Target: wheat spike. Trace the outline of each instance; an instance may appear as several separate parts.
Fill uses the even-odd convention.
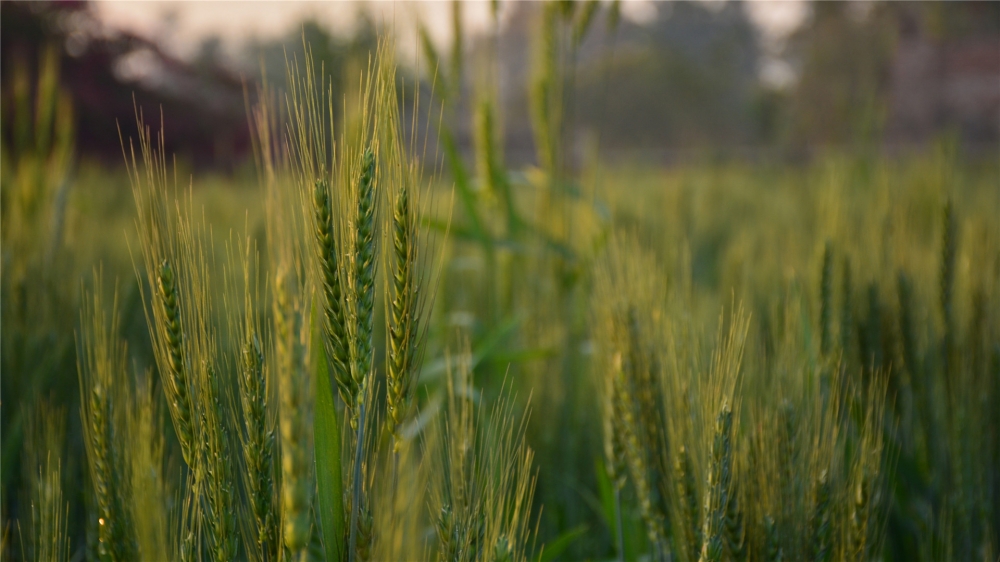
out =
[[[81,395],[81,415],[88,463],[98,510],[98,554],[115,562],[136,559],[137,549],[132,521],[122,496],[126,488],[122,483],[124,471],[120,465],[121,455],[115,448],[114,405],[115,385],[121,381],[126,369],[126,349],[123,342],[117,341],[118,323],[117,298],[114,304],[110,324],[106,319],[101,298],[96,293],[92,301],[84,304],[81,321],[84,327],[80,343],[81,352],[78,364]],[[96,286],[102,285],[98,276]]]
[[[654,502],[654,492],[649,478],[650,468],[640,433],[643,429],[636,418],[637,405],[630,389],[630,383],[621,367],[622,360],[619,354],[615,361],[617,374],[615,378],[618,385],[617,392],[620,402],[621,425],[626,463],[639,499],[640,508],[650,541],[659,553],[664,546],[666,535],[663,516]]]
[[[869,480],[863,473],[855,487],[853,498],[850,522],[850,539],[851,557],[855,560],[862,562],[867,561],[867,556],[869,521]]]
[[[36,559],[40,561],[61,561],[69,559],[69,539],[67,532],[69,504],[63,500],[61,461],[56,456],[53,451],[48,451],[44,465],[38,468],[38,485],[34,487],[33,519],[36,520],[34,541],[37,549]]]
[[[275,323],[277,380],[279,388],[280,406],[279,411],[281,443],[281,469],[283,536],[285,546],[297,557],[305,557],[311,530],[311,517],[309,511],[309,483],[307,472],[306,430],[303,418],[303,353],[298,339],[301,321],[299,313],[294,306],[286,278],[280,276],[275,287],[276,294],[274,315]]]
[[[732,495],[731,483],[732,471],[732,432],[733,414],[728,402],[725,402],[716,418],[715,430],[711,452],[711,463],[708,476],[704,508],[705,514],[702,534],[703,540],[699,562],[720,561],[733,546],[742,547],[742,537],[736,537],[729,520],[729,505]]]
[[[324,346],[334,375],[334,381],[342,399],[349,407],[354,407],[354,398],[357,394],[356,384],[350,374],[347,326],[344,307],[333,220],[332,207],[328,184],[323,180],[316,180],[313,200],[314,206],[315,234],[319,256],[323,295],[323,309],[325,324]]]
[[[356,550],[356,559],[360,562],[367,562],[373,559],[372,557],[374,542],[374,519],[371,509],[366,505],[362,505],[359,513],[358,524],[358,532]]]
[[[157,282],[161,315],[156,318],[161,321],[162,331],[166,338],[166,345],[168,352],[168,372],[164,378],[164,390],[167,396],[168,407],[181,445],[183,457],[190,468],[194,466],[194,438],[196,430],[194,426],[191,387],[186,367],[183,349],[184,337],[181,326],[179,299],[174,271],[169,260],[164,259],[160,266]]]
[[[419,300],[417,279],[416,240],[416,221],[411,205],[408,187],[404,183],[398,191],[392,221],[393,254],[392,299],[389,321],[389,363],[387,371],[387,418],[390,433],[394,439],[394,451],[398,451],[400,446],[398,431],[408,411],[415,375],[415,364],[418,342]]]
[[[357,201],[357,212],[355,225],[354,266],[353,292],[355,312],[354,342],[352,364],[352,375],[356,391],[354,403],[359,405],[363,399],[368,377],[372,368],[374,309],[374,289],[376,269],[376,204],[375,157],[372,150],[368,148],[363,155],[361,165],[361,175],[358,182]],[[352,426],[356,428],[358,423],[358,413],[356,407],[352,412]]]
[[[261,557],[267,560],[276,558],[277,536],[275,516],[273,512],[273,488],[274,484],[272,460],[274,455],[274,431],[268,416],[268,393],[263,354],[257,335],[252,333],[244,345],[240,355],[239,384],[244,423],[243,455],[246,468],[245,476],[248,498],[256,532],[254,539]]]
[[[127,473],[128,487],[131,491],[130,506],[135,524],[139,558],[147,558],[156,553],[173,558],[175,553],[169,537],[170,520],[167,513],[171,494],[170,477],[164,472],[164,458],[166,445],[163,426],[158,405],[159,397],[151,383],[153,370],[147,370],[144,384],[137,385],[134,397],[128,405],[126,419],[126,437],[125,466]]]
[[[201,443],[200,462],[205,464],[198,467],[197,473],[207,479],[205,487],[206,507],[205,516],[211,547],[211,553],[216,561],[220,562],[233,560],[237,556],[238,532],[236,528],[236,511],[233,483],[233,475],[234,471],[230,457],[228,430],[225,421],[222,399],[219,388],[219,375],[212,363],[206,359],[203,374],[205,378],[201,391],[204,401],[201,408]]]
[[[450,562],[457,559],[458,548],[457,541],[457,530],[455,526],[452,512],[449,505],[445,505],[439,510],[435,524],[438,542],[438,560],[441,562]]]
[[[699,510],[694,471],[689,453],[684,445],[679,448],[674,467],[677,490],[677,496],[680,500],[683,513],[682,525],[685,543],[689,559],[693,559],[701,544],[701,530],[699,524]]]

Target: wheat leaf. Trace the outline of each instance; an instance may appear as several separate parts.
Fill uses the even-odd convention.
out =
[[[341,424],[337,414],[330,376],[323,376],[329,371],[325,355],[321,346],[315,346],[317,357],[316,395],[314,419],[314,448],[321,533],[328,560],[342,560],[344,551],[345,523],[343,499],[343,487],[341,457]]]

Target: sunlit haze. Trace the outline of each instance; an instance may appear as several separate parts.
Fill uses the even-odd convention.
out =
[[[302,21],[313,18],[338,33],[350,33],[358,11],[368,9],[375,19],[395,29],[401,54],[405,57],[416,54],[416,20],[425,22],[435,41],[442,46],[451,41],[451,3],[381,0],[372,2],[256,1],[251,2],[158,0],[143,2],[101,0],[94,4],[100,18],[113,27],[138,32],[162,43],[168,50],[181,57],[193,56],[204,39],[214,36],[222,40],[224,48],[232,52],[251,38],[272,39],[287,35]],[[761,28],[765,51],[773,51],[779,47],[783,38],[804,20],[806,5],[803,0],[768,1],[758,0],[747,3],[748,15]],[[491,26],[490,1],[469,1],[463,3],[463,23],[468,34],[482,33]],[[654,3],[648,0],[629,0],[622,3],[623,16],[635,22],[641,22],[655,16]],[[510,9],[509,3],[501,2],[500,9],[501,26]],[[705,0],[709,5],[722,3],[716,0]]]

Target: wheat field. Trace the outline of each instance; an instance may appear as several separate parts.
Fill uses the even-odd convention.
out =
[[[9,560],[139,560],[742,561],[997,560],[1000,555],[1000,203],[996,162],[978,162],[944,140],[915,155],[896,157],[828,152],[799,167],[762,163],[684,164],[666,170],[588,157],[573,166],[564,126],[567,70],[561,54],[588,32],[599,3],[545,6],[532,73],[531,111],[537,165],[516,169],[505,161],[496,92],[484,87],[471,105],[456,102],[461,45],[447,58],[425,40],[425,59],[435,70],[430,99],[398,76],[392,38],[382,37],[344,99],[337,100],[309,54],[286,62],[287,92],[264,84],[247,100],[254,168],[229,179],[186,174],[164,148],[161,117],[138,112],[135,123],[120,123],[125,171],[84,164],[73,169],[72,107],[53,75],[53,55],[43,60],[27,141],[3,147],[2,390],[2,558]],[[473,155],[462,154],[451,126],[461,118],[473,125]],[[432,140],[418,134],[421,118],[437,125]],[[69,192],[66,177],[90,189]]]

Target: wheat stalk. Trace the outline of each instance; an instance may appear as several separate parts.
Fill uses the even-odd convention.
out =
[[[943,214],[943,227],[940,278],[940,303],[944,327],[944,339],[943,343],[944,351],[944,380],[948,400],[952,399],[952,379],[955,375],[956,345],[954,303],[955,268],[957,241],[957,231],[955,213],[950,198],[945,206]]]
[[[776,522],[771,515],[765,515],[764,520],[765,543],[764,546],[764,559],[768,562],[782,562],[784,559],[784,554],[780,544],[779,534]]]
[[[80,319],[84,327],[79,342],[80,350],[78,368],[80,374],[81,416],[90,475],[98,506],[98,551],[101,556],[116,561],[135,559],[137,550],[131,518],[123,500],[126,489],[123,485],[120,455],[115,449],[114,413],[112,397],[116,391],[115,384],[125,372],[126,350],[124,343],[117,340],[118,326],[117,298],[115,298],[109,324],[97,289],[91,301],[86,301]],[[102,286],[99,274],[95,276],[97,288]]]
[[[256,533],[254,537],[259,555],[266,560],[276,559],[277,531],[273,503],[273,492],[274,484],[272,460],[274,455],[274,432],[268,413],[268,388],[263,353],[256,333],[251,332],[241,351],[239,369],[239,385],[244,424],[243,447],[247,493]]]
[[[66,413],[64,408],[51,406],[47,399],[43,399],[34,406],[25,428],[24,482],[30,490],[25,499],[30,506],[30,540],[28,544],[22,544],[21,555],[23,559],[43,562],[68,560],[69,542],[67,531],[69,504],[66,500],[63,488],[63,469],[62,456],[66,440]]]
[[[825,357],[831,352],[832,342],[832,320],[833,264],[833,251],[832,242],[828,240],[825,245],[822,264],[820,286],[820,308],[821,352]]]
[[[852,283],[851,263],[848,257],[845,256],[843,260],[842,277],[842,303],[840,323],[842,353],[846,362],[852,356],[851,351],[853,348],[854,328],[852,293]]]
[[[810,545],[811,559],[816,562],[828,562],[832,555],[832,539],[831,488],[830,475],[828,469],[823,469],[815,481],[814,486],[815,501],[811,519],[812,536]]]
[[[199,437],[201,465],[196,471],[202,478],[206,478],[204,493],[206,498],[204,515],[209,536],[210,553],[217,562],[233,560],[237,555],[236,510],[233,483],[233,466],[230,458],[228,429],[225,422],[222,399],[219,387],[219,374],[208,358],[203,361],[202,384],[199,395],[203,401],[200,408],[201,421],[200,425],[202,433]]]
[[[305,560],[311,529],[310,500],[310,483],[307,471],[307,454],[304,394],[305,371],[303,351],[300,336],[302,319],[297,304],[293,302],[291,282],[286,274],[278,277],[275,284],[274,316],[275,334],[275,362],[280,404],[279,412],[281,444],[282,532],[284,543],[294,557]]]
[[[36,561],[41,562],[68,560],[69,542],[67,527],[69,512],[69,503],[63,500],[62,483],[62,468],[61,461],[53,451],[49,451],[43,466],[39,467],[38,482],[34,490],[36,494],[32,508],[35,527]]]
[[[148,370],[135,391],[135,395],[129,406],[126,431],[126,457],[125,462],[131,495],[130,507],[134,517],[139,556],[145,558],[156,556],[175,557],[174,546],[169,538],[169,499],[172,494],[168,477],[164,470],[165,449],[166,445],[158,402],[158,397],[152,385],[152,370]]]
[[[473,391],[467,365],[461,362],[457,372],[448,372],[447,405],[443,421],[437,425],[428,445],[432,455],[431,509],[434,514],[437,557],[441,562],[489,562],[497,552],[519,562],[526,560],[526,553],[532,533],[529,526],[530,505],[534,494],[533,453],[523,444],[524,418],[519,425],[512,423],[512,403],[506,398],[498,399],[487,418],[482,409],[475,411],[471,396]]]

